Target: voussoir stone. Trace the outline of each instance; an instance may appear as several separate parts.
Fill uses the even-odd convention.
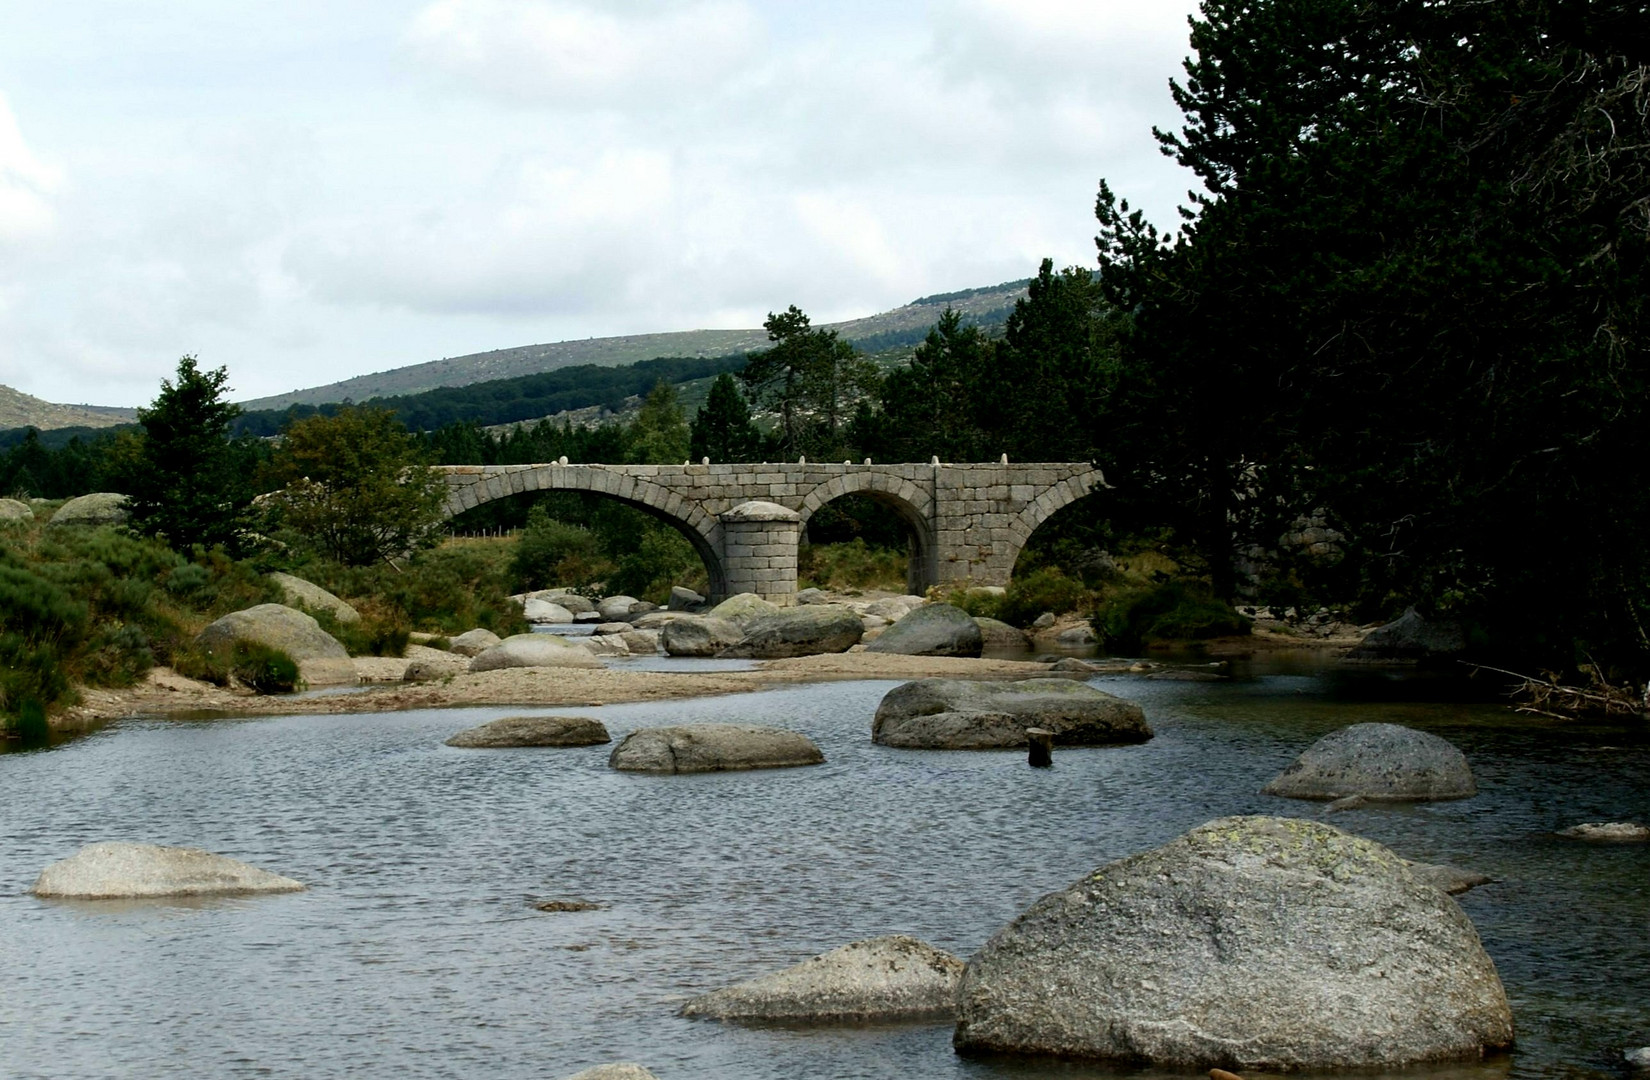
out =
[[[601,668],[603,664],[584,646],[550,634],[530,634],[512,635],[478,654],[470,661],[469,669],[472,673],[511,668],[544,667],[573,668]]]
[[[48,526],[96,526],[124,524],[129,516],[126,506],[128,496],[118,493],[98,492],[71,499],[61,505],[48,522]]]
[[[74,855],[45,867],[30,890],[37,896],[82,899],[100,899],[294,892],[306,888],[300,882],[253,867],[237,860],[196,849],[121,842],[106,842],[89,844]]]
[[[1401,858],[1380,845],[1313,821],[1242,816],[1210,822],[1157,849],[1113,862],[1036,902],[970,959],[959,994],[958,1049],[1079,1057],[1181,1068],[1334,1069],[1473,1059],[1513,1041],[1512,1018],[1503,986],[1468,917],[1445,893],[1416,879]]]
[[[230,613],[209,624],[196,637],[196,644],[210,650],[230,649],[238,641],[248,641],[283,652],[297,662],[303,679],[310,685],[351,685],[359,682],[359,676],[344,646],[324,630],[312,616],[280,604],[261,604],[244,610]]]
[[[920,656],[950,656],[979,657],[983,647],[983,635],[976,621],[961,609],[949,604],[933,603],[910,610],[867,647],[865,651]]]
[[[741,627],[761,616],[771,614],[780,610],[778,606],[753,593],[741,593],[728,598],[705,613],[709,617],[727,620]]]
[[[616,770],[662,774],[674,774],[795,767],[822,763],[825,757],[811,739],[797,732],[761,726],[720,723],[644,728],[630,733],[613,749],[608,764]]]
[[[865,631],[862,619],[849,608],[833,605],[810,605],[780,609],[745,623],[743,638],[720,653],[721,657],[768,659],[844,652],[860,641]]]
[[[1337,800],[1354,796],[1387,801],[1420,801],[1464,798],[1476,795],[1476,787],[1464,753],[1440,736],[1399,725],[1383,723],[1362,723],[1343,728],[1321,738],[1261,790],[1266,794],[1303,799]]]
[[[666,653],[672,656],[697,657],[711,657],[741,640],[744,634],[738,625],[729,620],[710,616],[684,616],[664,623],[659,630],[660,642]]]
[[[446,745],[461,748],[574,747],[604,744],[612,741],[602,722],[584,717],[550,716],[518,716],[502,718],[458,733],[446,740]]]
[[[27,504],[18,500],[7,498],[0,498],[0,523],[13,522],[26,522],[33,521],[35,516],[32,508]]]
[[[906,749],[988,749],[1025,747],[1027,728],[1053,730],[1056,746],[1101,745],[1142,742],[1153,736],[1140,707],[1080,682],[1048,677],[1011,682],[982,682],[946,679],[924,679],[903,684],[886,693],[878,707],[873,724],[873,742]]]
[[[659,1080],[656,1075],[639,1064],[625,1062],[599,1065],[569,1076],[564,1080]]]
[[[888,935],[851,943],[791,967],[691,999],[679,1010],[683,1016],[740,1022],[825,1022],[954,1019],[956,1010],[956,991],[964,966],[957,957],[906,935]]]
[[[474,628],[450,639],[449,647],[450,651],[460,656],[473,657],[498,644],[502,639],[492,631],[482,628]]]
[[[348,624],[358,622],[361,616],[354,607],[322,587],[299,577],[281,572],[272,572],[267,576],[280,588],[287,603],[305,608],[313,612],[326,612],[340,623]]]

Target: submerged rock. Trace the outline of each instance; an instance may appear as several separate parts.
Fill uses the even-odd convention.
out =
[[[284,598],[289,605],[299,605],[313,612],[325,612],[342,624],[357,623],[362,617],[354,607],[322,587],[299,577],[279,572],[271,572],[268,576],[281,590]]]
[[[1362,723],[1343,728],[1319,739],[1290,766],[1261,790],[1265,794],[1304,799],[1341,800],[1353,796],[1389,801],[1421,801],[1465,798],[1476,794],[1476,786],[1464,755],[1453,744],[1435,735],[1399,725],[1380,723]]]
[[[499,719],[458,733],[446,740],[445,745],[462,748],[573,747],[603,744],[611,741],[605,726],[596,720],[582,717],[550,716],[519,716]]]
[[[596,1066],[565,1078],[565,1080],[659,1080],[654,1074],[637,1063],[613,1063]]]
[[[1180,1068],[1337,1069],[1468,1059],[1512,1042],[1512,1017],[1501,982],[1467,915],[1438,889],[1418,881],[1399,857],[1380,845],[1316,822],[1262,816],[1218,819],[1156,849],[1108,864],[1062,891],[1045,896],[988,941],[969,963],[961,986],[955,1044],[961,1050],[1029,1053],[1114,1060]]]
[[[958,958],[905,935],[889,935],[851,943],[786,969],[691,999],[679,1010],[683,1016],[742,1022],[821,1022],[953,1019],[956,1011],[956,991],[964,966]]]
[[[1628,1065],[1638,1070],[1650,1071],[1650,1046],[1632,1049],[1624,1051],[1624,1059]]]
[[[77,899],[106,899],[294,892],[306,889],[300,882],[268,872],[236,860],[197,849],[118,842],[88,844],[73,856],[51,864],[39,875],[31,890],[36,896]]]
[[[823,763],[824,755],[808,737],[797,732],[761,726],[718,723],[640,729],[627,735],[612,752],[608,763],[616,770],[662,774],[673,774],[797,767]]]
[[[1465,637],[1458,622],[1426,620],[1411,606],[1396,620],[1372,631],[1344,657],[1352,661],[1419,661],[1459,654],[1465,650]]]
[[[487,649],[473,658],[468,669],[473,673],[509,668],[535,667],[600,668],[603,664],[585,647],[554,635],[532,633],[512,636]]]
[[[933,603],[910,610],[867,647],[868,652],[921,656],[950,656],[979,657],[983,647],[983,636],[979,625],[963,610],[948,604]]]
[[[738,642],[744,636],[741,628],[731,621],[713,616],[684,616],[664,623],[658,632],[660,643],[668,656],[713,657],[722,650]]]
[[[476,628],[465,632],[451,639],[448,650],[460,656],[473,657],[500,643],[502,639],[490,630]]]
[[[886,693],[878,707],[873,724],[873,741],[883,745],[913,749],[985,749],[1025,747],[1027,727],[1053,731],[1057,746],[1102,745],[1145,741],[1153,736],[1140,707],[1080,682],[1045,677],[1013,682],[981,682],[945,679],[924,679],[904,684]]]
[[[865,631],[861,618],[846,607],[830,605],[812,605],[778,610],[749,621],[740,640],[718,654],[726,658],[772,659],[844,652],[860,641]]]
[[[302,678],[310,685],[353,685],[359,681],[358,674],[345,647],[324,630],[311,615],[283,605],[262,604],[223,616],[205,627],[194,640],[200,647],[216,651],[231,648],[239,641],[252,642],[284,653],[297,662]]]
[[[1650,841],[1650,827],[1630,822],[1612,822],[1608,823],[1584,823],[1561,830],[1558,835],[1576,839],[1600,842],[1641,842]]]
[[[1440,889],[1449,895],[1459,895],[1479,886],[1492,883],[1494,879],[1481,873],[1447,865],[1407,861],[1405,862],[1416,879]]]

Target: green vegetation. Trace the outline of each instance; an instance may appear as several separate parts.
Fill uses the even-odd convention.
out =
[[[870,546],[861,536],[844,542],[821,544],[803,544],[799,550],[799,588],[815,587],[839,591],[855,589],[874,589],[903,592],[907,587],[908,555],[903,551],[883,546]]]
[[[1159,643],[1189,641],[1250,633],[1251,622],[1210,593],[1207,586],[1194,581],[1172,580],[1153,585],[1132,586],[1110,591],[1096,609],[1091,622],[1106,647],[1116,651],[1133,651]]]
[[[386,410],[354,407],[330,416],[314,416],[290,425],[265,474],[265,485],[277,492],[267,500],[265,515],[271,531],[288,531],[329,558],[347,565],[360,566],[406,555],[438,542],[446,493],[443,481],[425,463],[421,444]]]
[[[241,410],[224,399],[228,392],[226,368],[202,372],[193,357],[185,356],[178,363],[175,381],[162,380],[160,393],[149,408],[139,410],[138,418],[144,433],[134,440],[115,440],[116,451],[128,451],[121,491],[127,494],[132,529],[143,534],[162,537],[176,550],[236,544],[243,527],[245,510],[255,493],[249,480],[258,455],[254,446],[229,440],[230,426]]]
[[[527,511],[527,525],[516,542],[510,564],[511,583],[520,591],[558,586],[594,594],[626,594],[657,603],[667,601],[671,587],[678,584],[703,592],[710,581],[704,565],[691,543],[674,528],[641,511],[598,496],[561,491],[540,497]]]
[[[733,377],[727,374],[717,376],[705,404],[695,415],[690,430],[690,458],[697,461],[707,457],[715,463],[758,461],[763,445],[763,435],[753,422],[749,406]]]
[[[875,370],[852,344],[840,338],[835,330],[814,329],[808,316],[793,304],[784,313],[770,315],[763,325],[774,347],[751,355],[740,375],[755,402],[778,413],[777,448],[787,459],[811,452],[817,457],[834,457],[844,449],[843,435],[850,408],[873,389],[877,380]]]
[[[291,692],[303,687],[297,662],[280,650],[243,640],[225,648],[207,649],[191,645],[178,650],[172,658],[171,666],[179,673],[187,677],[223,686],[233,685],[237,681],[260,693],[270,694]]]

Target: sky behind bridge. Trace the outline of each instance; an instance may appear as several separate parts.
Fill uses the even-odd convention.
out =
[[[796,303],[821,322],[870,314],[925,295],[1030,276],[1041,257],[1093,266],[1093,194],[1101,176],[1160,225],[1171,225],[1192,178],[1159,154],[1149,129],[1179,120],[1166,86],[1187,51],[1185,0],[950,0],[946,2],[679,0],[281,0],[0,2],[0,382],[59,403],[146,404],[182,353],[228,369],[238,399],[486,349],[593,336],[760,324],[766,313]]]

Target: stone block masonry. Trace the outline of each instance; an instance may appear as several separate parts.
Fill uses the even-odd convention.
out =
[[[814,511],[844,495],[861,494],[890,506],[909,525],[913,539],[907,588],[918,593],[935,584],[1006,585],[1021,549],[1038,526],[1060,509],[1106,485],[1101,472],[1089,463],[832,465],[763,463],[666,466],[580,465],[445,466],[439,469],[448,484],[447,511],[450,517],[498,498],[536,491],[584,491],[606,495],[648,512],[677,528],[692,543],[710,573],[712,599],[752,591],[778,604],[792,604],[796,593],[797,545]]]

